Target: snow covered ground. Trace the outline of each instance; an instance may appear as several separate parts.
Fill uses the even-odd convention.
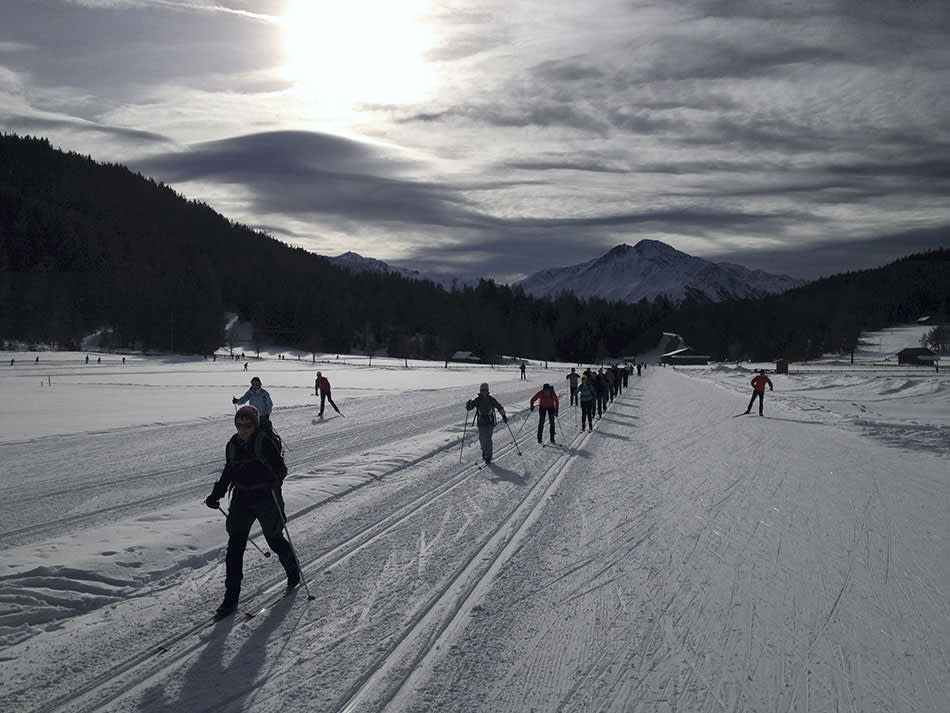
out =
[[[843,365],[795,365],[765,398],[765,418],[743,415],[754,365],[647,369],[610,407],[591,433],[579,433],[571,406],[562,404],[558,447],[539,447],[527,401],[545,380],[564,392],[566,368],[530,366],[524,382],[513,367],[495,369],[345,358],[315,365],[295,358],[242,362],[102,355],[39,353],[2,354],[0,441],[0,711],[39,713],[94,711],[311,713],[352,711],[505,712],[823,711],[944,713],[950,696],[950,375],[927,369]],[[291,531],[314,601],[302,590],[251,619],[242,614],[208,627],[208,617],[223,595],[224,517],[202,505],[223,464],[224,445],[233,431],[231,396],[243,393],[252,375],[259,375],[275,400],[274,422],[286,440],[290,473],[284,487]],[[512,429],[495,431],[496,461],[482,469],[463,405],[484,379],[508,410]],[[280,564],[248,547],[243,605],[253,611],[284,587]],[[327,374],[344,417],[316,418],[315,369]]]

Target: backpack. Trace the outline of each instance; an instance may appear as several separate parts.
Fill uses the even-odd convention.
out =
[[[258,428],[254,436],[254,449],[255,459],[262,463],[277,479],[279,487],[282,483],[286,476],[288,471],[284,459],[284,452],[282,440],[276,432]],[[263,441],[265,438],[270,440],[274,446],[279,456],[279,466],[275,469],[271,464],[263,455]],[[228,462],[236,462],[236,457],[234,443],[229,441],[227,448],[227,458]]]
[[[476,398],[476,411],[478,418],[478,425],[495,425],[496,421],[494,405],[491,397],[484,397],[480,396]]]

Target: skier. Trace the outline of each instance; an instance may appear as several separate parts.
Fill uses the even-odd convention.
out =
[[[590,384],[587,376],[582,376],[580,386],[578,392],[582,414],[581,423],[581,430],[584,430],[585,419],[591,432],[593,430],[593,418],[595,405],[596,395],[594,387]]]
[[[749,414],[757,397],[759,401],[759,415],[763,416],[763,403],[766,384],[772,392],[774,390],[773,385],[769,378],[765,375],[765,370],[760,370],[758,375],[753,378],[750,383],[753,388],[753,393],[745,414]]]
[[[591,380],[591,384],[594,389],[596,397],[597,413],[599,420],[607,409],[609,389],[603,367],[598,372],[594,373]]]
[[[559,407],[559,400],[553,388],[550,384],[545,383],[540,391],[537,392],[531,399],[529,403],[530,409],[533,413],[535,401],[539,402],[539,412],[540,416],[538,426],[537,437],[538,443],[542,443],[543,429],[545,418],[548,417],[550,434],[550,442],[555,444],[555,418],[557,415]]]
[[[315,384],[315,395],[320,394],[320,409],[318,417],[323,417],[325,405],[325,402],[329,402],[333,409],[339,414],[341,413],[333,401],[331,395],[331,387],[327,378],[323,376],[319,370],[316,375]]]
[[[249,403],[256,408],[260,416],[260,426],[262,430],[272,431],[271,415],[273,403],[268,391],[262,388],[262,383],[259,377],[254,376],[251,381],[249,390],[239,399],[234,397],[232,399],[232,404],[242,404]]]
[[[577,392],[580,375],[577,374],[573,367],[570,372],[565,378],[569,381],[570,401],[570,405],[575,406],[577,403]]]
[[[229,536],[226,557],[225,597],[215,614],[220,617],[231,613],[237,609],[243,576],[243,557],[251,527],[255,520],[259,521],[267,544],[278,557],[286,572],[288,589],[295,587],[301,580],[300,568],[292,548],[282,532],[285,521],[284,504],[280,489],[287,472],[278,437],[260,427],[260,416],[255,406],[245,405],[235,412],[234,421],[237,432],[230,439],[226,448],[226,464],[205,503],[210,509],[220,509],[220,499],[231,491],[230,506],[225,526]]]
[[[478,396],[466,402],[466,411],[476,409],[479,438],[482,451],[482,456],[486,464],[490,464],[493,454],[492,433],[496,423],[495,410],[499,412],[504,423],[508,422],[504,408],[489,392],[489,387],[488,383],[481,383]]]
[[[520,370],[521,380],[526,380],[526,366],[524,362],[522,362],[520,366]]]

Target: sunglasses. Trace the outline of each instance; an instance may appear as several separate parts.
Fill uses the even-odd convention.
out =
[[[235,424],[238,430],[244,430],[253,428],[254,424],[251,422],[239,422]]]

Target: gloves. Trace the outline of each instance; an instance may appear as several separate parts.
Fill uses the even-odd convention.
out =
[[[555,417],[559,416],[558,415],[558,409],[555,409],[554,412]]]
[[[213,493],[207,497],[204,502],[208,508],[217,510],[220,506],[220,500],[214,497]]]
[[[236,404],[238,403],[238,399],[236,397],[232,397],[232,404]]]
[[[533,412],[535,407],[532,404],[530,407],[530,411]]]
[[[507,425],[508,421],[507,416],[503,416],[502,418],[504,423],[506,423]]]

